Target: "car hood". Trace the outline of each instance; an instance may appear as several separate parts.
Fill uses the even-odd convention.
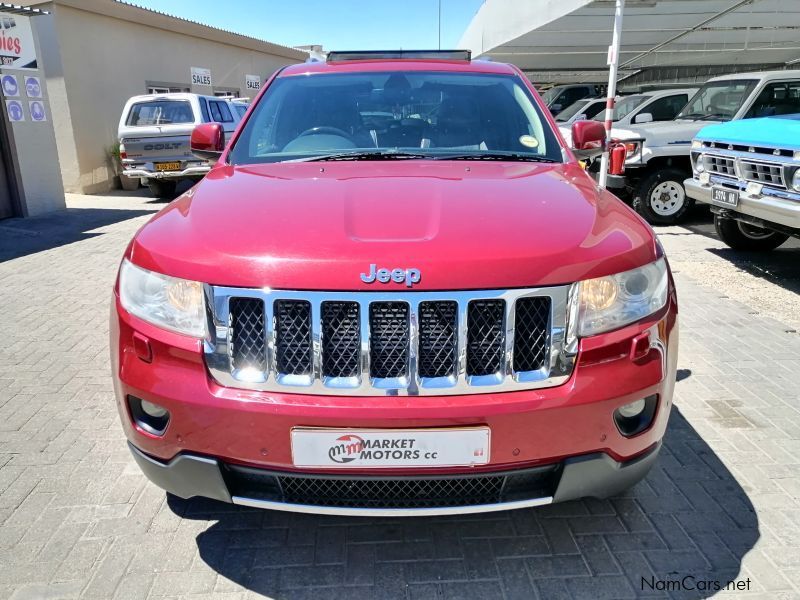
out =
[[[796,149],[800,149],[800,115],[790,115],[738,120],[706,126],[697,135],[697,139],[752,146],[763,146]]]
[[[241,167],[216,166],[202,182],[166,207],[138,232],[128,252],[133,263],[166,274],[219,285],[307,290],[406,290],[405,283],[363,283],[360,276],[374,264],[380,269],[418,269],[422,275],[414,290],[487,289],[562,284],[630,269],[655,260],[657,252],[654,233],[633,211],[609,193],[599,190],[589,176],[575,164],[426,161],[403,161],[283,163]]]
[[[620,140],[635,139],[645,139],[646,146],[680,145],[689,145],[691,141],[702,128],[708,125],[708,121],[683,120],[667,121],[623,127],[616,127],[612,128],[611,136]]]

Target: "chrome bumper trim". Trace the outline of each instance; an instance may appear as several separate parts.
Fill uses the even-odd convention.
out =
[[[190,167],[180,171],[151,171],[144,169],[127,169],[123,170],[122,174],[128,177],[136,177],[152,179],[169,179],[193,176],[200,176],[204,175],[210,170],[210,166],[198,166],[196,167]]]
[[[791,228],[800,229],[800,200],[795,200],[766,193],[756,196],[748,195],[744,190],[739,189],[739,203],[735,207],[712,200],[711,186],[702,184],[694,179],[688,179],[683,183],[688,196],[701,202],[760,219],[764,221],[778,224]]]
[[[336,507],[285,503],[232,496],[232,500],[234,504],[256,508],[302,513],[337,516],[386,517],[408,517],[431,516],[458,515],[493,512],[533,507],[550,504],[554,501],[552,497],[546,497],[491,504],[444,507],[422,508],[366,508]]]

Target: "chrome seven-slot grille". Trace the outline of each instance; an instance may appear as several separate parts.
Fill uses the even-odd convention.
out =
[[[786,169],[792,169],[795,163],[792,162],[792,153],[776,149],[735,146],[712,145],[704,144],[703,165],[706,171],[713,175],[734,179],[740,178],[744,181],[758,183],[769,187],[786,189]]]
[[[526,290],[388,293],[352,292],[292,292],[211,287],[213,333],[206,347],[206,360],[212,376],[223,386],[314,394],[365,395],[414,395],[476,393],[553,386],[564,382],[571,373],[574,355],[565,346],[568,301],[571,286]]]

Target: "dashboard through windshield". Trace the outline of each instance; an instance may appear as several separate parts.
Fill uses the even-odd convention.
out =
[[[334,73],[279,77],[272,83],[253,110],[230,154],[231,164],[289,161],[377,157],[381,159],[399,158],[456,158],[562,161],[560,145],[527,87],[516,76],[474,73],[394,71],[390,72]]]

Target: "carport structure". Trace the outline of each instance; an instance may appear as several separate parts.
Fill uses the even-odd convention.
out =
[[[755,70],[789,68],[800,63],[800,2],[789,0],[626,0],[619,63],[619,85],[698,82],[718,74]],[[516,64],[536,83],[604,83],[608,76],[607,60],[615,5],[614,0],[542,0],[527,2],[508,2],[504,0],[487,0],[480,8],[460,40],[460,47],[469,48],[476,55]]]

